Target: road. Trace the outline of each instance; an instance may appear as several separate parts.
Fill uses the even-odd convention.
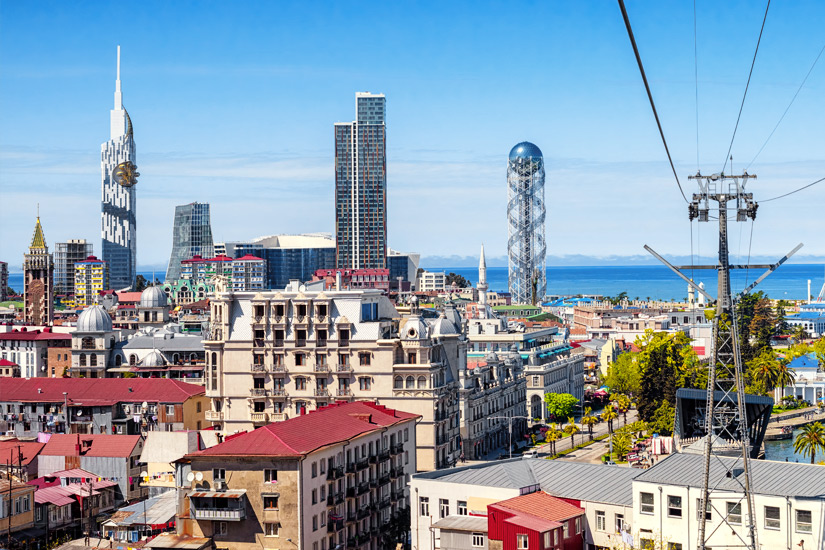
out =
[[[575,458],[580,461],[583,456],[594,454],[594,449],[591,448],[603,449],[601,454],[605,453],[608,443],[606,439],[603,443],[597,442],[587,448],[571,453],[570,458]],[[567,436],[555,442],[556,453],[571,448],[571,438]],[[594,425],[593,434],[593,438],[608,433],[608,424],[604,422]],[[587,441],[589,438],[588,432],[585,430],[574,436],[575,444],[580,444]],[[540,456],[545,456],[550,455],[552,448],[550,444],[545,444],[537,448]],[[637,410],[630,410],[627,414],[627,424],[635,422],[637,418]],[[614,430],[626,425],[621,414],[618,419],[614,421]]]

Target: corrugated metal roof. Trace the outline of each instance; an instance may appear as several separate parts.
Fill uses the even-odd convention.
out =
[[[825,468],[819,465],[815,465],[763,460],[750,460],[749,464],[751,472],[751,485],[754,493],[758,494],[802,498],[816,498],[821,499],[825,497]],[[704,460],[702,455],[678,453],[667,457],[639,475],[636,480],[644,482],[695,487],[702,487]],[[711,461],[710,484],[722,491],[741,492],[740,480],[726,477],[726,469],[723,465],[735,464],[737,459],[720,457]]]
[[[499,462],[416,474],[416,478],[430,479],[454,483],[518,489],[537,484],[548,494],[562,498],[627,506],[632,506],[632,481],[643,472],[637,469],[566,461],[538,459],[514,459]]]
[[[74,494],[60,486],[41,488],[35,492],[35,502],[41,504],[50,503],[58,506],[62,506],[74,503],[76,501],[70,496]]]
[[[122,526],[133,525],[158,525],[167,523],[175,518],[176,508],[176,491],[168,491],[157,496],[120,509],[117,513],[117,518],[114,514],[106,523]]]
[[[434,528],[463,531],[486,531],[488,526],[488,518],[479,516],[449,516],[439,520],[433,524]]]
[[[81,435],[75,434],[53,434],[41,452],[41,456],[74,456],[97,457],[129,457],[142,438],[138,435],[88,434]]]

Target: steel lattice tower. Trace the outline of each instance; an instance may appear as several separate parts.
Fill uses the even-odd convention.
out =
[[[546,254],[545,219],[546,215],[544,195],[545,173],[542,151],[535,145],[528,142],[522,142],[513,147],[509,155],[507,174],[508,192],[507,216],[508,222],[508,281],[513,303],[524,304],[533,304],[543,299],[546,292]]]

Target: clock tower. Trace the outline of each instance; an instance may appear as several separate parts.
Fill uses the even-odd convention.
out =
[[[36,325],[51,325],[53,320],[54,308],[53,277],[54,268],[53,257],[48,251],[40,221],[38,216],[32,241],[28,253],[24,255],[24,322]]]

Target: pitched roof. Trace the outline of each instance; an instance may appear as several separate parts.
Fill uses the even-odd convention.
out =
[[[142,437],[138,435],[85,434],[87,435],[70,434],[53,434],[41,452],[42,456],[74,456],[97,457],[129,457]]]
[[[0,367],[6,367],[19,366],[18,364],[4,358],[0,358]]]
[[[22,329],[22,330],[15,329],[10,332],[0,332],[0,340],[15,341],[31,341],[54,340],[60,340],[65,341],[66,344],[69,344],[71,339],[71,334],[67,333],[61,333],[51,332],[51,330],[40,330],[38,329],[29,331],[29,330]]]
[[[85,406],[113,405],[120,402],[135,403],[147,402],[152,403],[181,403],[193,396],[204,394],[205,390],[203,386],[185,383],[170,379],[160,378],[148,379],[134,378],[10,378],[4,380],[0,387],[0,402],[31,402],[64,403],[63,392],[67,392],[69,404],[76,402]]]
[[[59,486],[39,488],[35,493],[35,502],[39,504],[44,504],[48,503],[60,506],[71,504],[76,501],[72,498],[73,493]]]
[[[463,484],[518,489],[538,484],[542,491],[557,497],[583,501],[632,506],[632,481],[643,472],[639,469],[566,461],[535,459],[513,459],[417,474],[413,477]]]
[[[31,441],[20,441],[16,439],[0,440],[0,464],[18,464],[18,445],[22,458],[22,465],[28,465],[42,450],[45,444]]]
[[[38,216],[36,221],[36,225],[30,247],[32,249],[42,249],[46,247],[46,244],[39,216]]]
[[[498,502],[489,506],[503,508],[521,514],[527,514],[545,520],[555,522],[562,522],[568,519],[579,516],[585,513],[584,509],[552,496],[544,492],[539,491]]]
[[[187,455],[191,458],[202,456],[284,456],[296,457],[308,454],[318,449],[392,426],[404,421],[420,418],[421,416],[387,408],[371,402],[358,401],[349,403],[335,403],[303,415],[281,422],[274,423],[237,436],[211,448]]]

